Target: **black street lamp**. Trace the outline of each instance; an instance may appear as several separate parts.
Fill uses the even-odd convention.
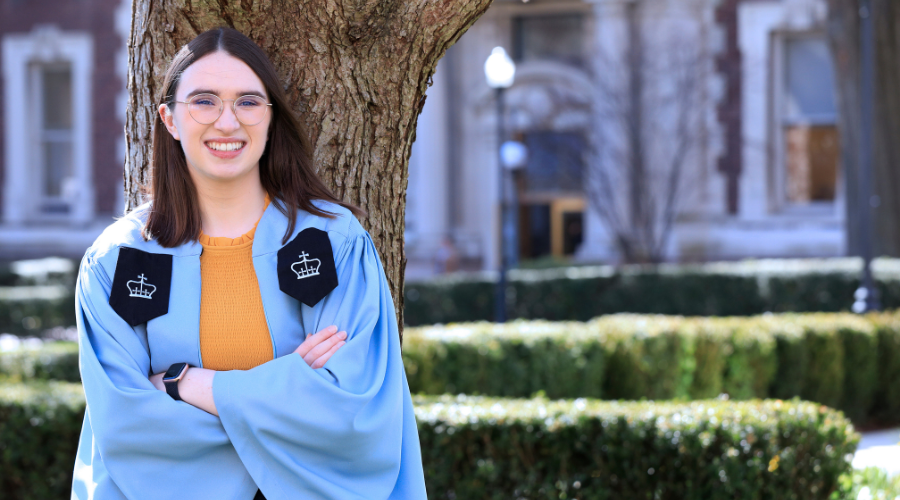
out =
[[[880,302],[871,271],[871,263],[873,256],[873,243],[872,210],[878,203],[877,197],[872,194],[872,187],[873,129],[874,83],[874,51],[873,6],[871,0],[861,0],[859,13],[861,20],[860,34],[861,68],[860,96],[861,108],[861,121],[857,186],[858,190],[858,220],[860,240],[860,252],[864,262],[860,286],[854,293],[855,301],[851,309],[856,313],[863,313],[880,309]]]
[[[495,303],[495,320],[499,323],[505,322],[507,318],[506,303],[507,272],[510,265],[509,233],[514,234],[515,228],[511,227],[511,211],[506,197],[507,173],[504,164],[501,146],[505,138],[504,119],[504,90],[513,84],[515,73],[515,65],[503,48],[498,46],[493,49],[484,66],[487,82],[490,87],[495,89],[497,112],[497,149],[499,174],[498,179],[498,193],[499,197],[501,222],[500,227],[500,256],[499,277],[497,285]]]

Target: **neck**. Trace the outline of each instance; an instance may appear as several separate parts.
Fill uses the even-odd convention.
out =
[[[265,199],[266,193],[261,185],[258,174],[243,179],[239,182],[219,183],[196,183],[198,199],[200,205],[202,229],[204,233],[212,237],[226,237],[237,238],[251,230],[260,218],[266,205]]]

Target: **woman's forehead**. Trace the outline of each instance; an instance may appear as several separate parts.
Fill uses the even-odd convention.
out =
[[[253,94],[266,97],[265,87],[260,79],[248,65],[239,59],[222,51],[217,51],[199,59],[184,70],[180,79],[177,92],[181,98],[188,98],[192,95],[203,92],[213,93],[223,98],[230,98],[248,94]]]

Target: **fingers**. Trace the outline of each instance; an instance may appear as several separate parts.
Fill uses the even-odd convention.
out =
[[[331,336],[317,345],[306,354],[303,358],[310,366],[319,358],[327,353],[337,344],[345,340],[347,336],[345,332],[340,332]]]
[[[303,357],[305,358],[309,351],[322,342],[334,335],[338,331],[337,326],[333,325],[325,328],[313,335],[307,335],[307,337],[295,351]]]
[[[317,369],[323,367],[330,357],[341,347],[347,342],[341,341],[332,346],[327,352],[317,359],[310,365],[313,369]]]

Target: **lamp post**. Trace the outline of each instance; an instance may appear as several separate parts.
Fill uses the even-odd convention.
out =
[[[526,166],[528,155],[527,147],[521,142],[514,140],[510,140],[503,143],[500,149],[500,157],[504,172],[509,172],[508,194],[507,198],[509,207],[503,222],[503,234],[507,255],[507,263],[509,268],[514,268],[518,266],[519,254],[519,219],[518,186],[516,173]]]
[[[505,322],[507,318],[506,303],[506,275],[510,264],[507,233],[514,233],[515,229],[509,220],[510,216],[506,193],[507,175],[504,165],[501,145],[505,137],[504,122],[504,90],[513,84],[515,73],[515,65],[503,48],[498,46],[493,49],[484,66],[485,75],[488,85],[495,90],[495,96],[497,111],[497,134],[498,176],[498,191],[501,217],[499,278],[497,285],[495,301],[495,320],[499,323]]]
[[[860,286],[854,293],[855,301],[851,309],[858,314],[880,309],[879,297],[871,272],[871,262],[873,255],[873,245],[872,210],[877,204],[877,200],[872,194],[871,184],[873,140],[874,72],[874,47],[873,2],[869,0],[861,0],[859,14],[861,19],[860,38],[861,62],[860,98],[861,106],[861,121],[859,155],[859,165],[857,182],[858,194],[858,221],[860,240],[860,252],[864,263]]]

